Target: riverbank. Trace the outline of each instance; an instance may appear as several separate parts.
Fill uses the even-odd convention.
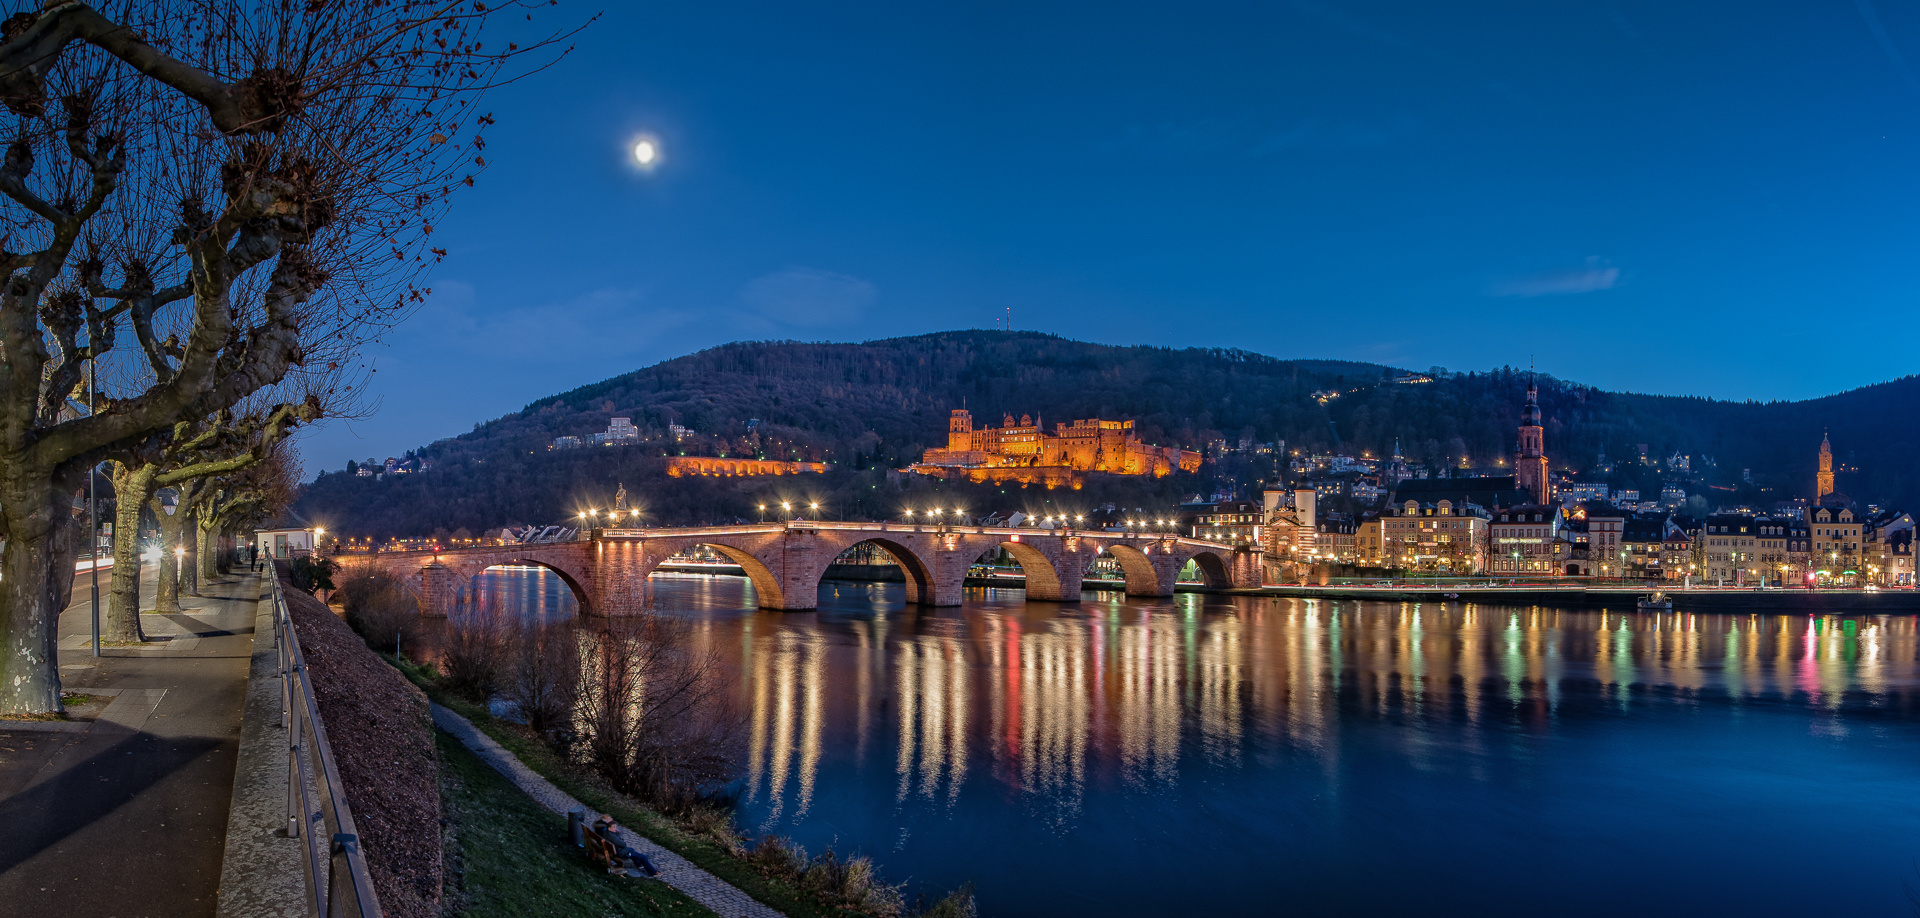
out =
[[[1426,603],[1455,602],[1493,605],[1578,607],[1612,611],[1637,611],[1638,601],[1653,591],[1647,587],[1589,586],[1472,586],[1464,584],[1421,586],[1399,584],[1384,586],[1268,586],[1253,590],[1225,591],[1239,594],[1318,599]],[[1674,611],[1716,613],[1813,614],[1863,615],[1920,614],[1920,590],[1812,590],[1697,587],[1662,590],[1672,602]]]
[[[970,892],[963,890],[917,911],[887,904],[882,896],[880,908],[866,909],[840,898],[822,878],[835,872],[828,868],[849,863],[829,851],[811,860],[784,839],[763,838],[755,842],[742,836],[721,813],[693,824],[661,813],[609,787],[593,775],[557,755],[525,726],[493,717],[489,710],[443,688],[438,674],[429,667],[386,656],[387,660],[436,703],[455,713],[540,778],[593,809],[611,815],[624,826],[757,901],[790,918],[880,918],[913,914],[926,918],[970,918],[974,914]],[[769,859],[759,855],[764,849],[792,855],[800,867],[791,877],[764,868]]]

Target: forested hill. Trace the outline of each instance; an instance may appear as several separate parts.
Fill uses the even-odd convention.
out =
[[[1512,450],[1525,372],[1434,373],[1431,383],[1393,383],[1404,371],[1372,364],[1321,360],[1283,360],[1237,350],[1107,346],[1024,332],[958,331],[856,344],[751,342],[721,346],[540,400],[517,412],[416,451],[432,465],[428,472],[376,481],[328,472],[307,490],[302,510],[344,532],[403,533],[559,520],[583,501],[596,501],[620,479],[633,488],[659,477],[665,451],[827,460],[847,474],[905,466],[925,448],[944,444],[949,409],[967,406],[979,424],[997,424],[1002,414],[1035,414],[1051,424],[1085,417],[1132,418],[1145,442],[1199,449],[1214,439],[1284,440],[1290,449],[1389,452],[1398,440],[1409,459],[1437,465],[1490,464]],[[1863,501],[1920,507],[1911,418],[1920,382],[1912,377],[1803,402],[1743,403],[1607,392],[1540,378],[1548,450],[1557,468],[1586,469],[1602,447],[1615,460],[1638,459],[1638,443],[1659,459],[1677,452],[1711,460],[1707,483],[1735,486],[1749,469],[1756,484],[1740,491],[1755,501],[1805,495],[1822,431],[1829,430],[1841,464],[1860,470],[1841,475],[1840,488]],[[655,503],[663,522],[691,522],[744,512],[743,493],[694,499],[686,482],[660,483],[679,497]],[[548,451],[552,438],[603,431],[611,417],[628,417],[652,438],[639,448]],[[1655,472],[1635,465],[1616,474],[1630,484],[1658,486]],[[673,423],[696,433],[676,446],[664,432]]]

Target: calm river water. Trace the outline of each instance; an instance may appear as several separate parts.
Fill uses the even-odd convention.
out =
[[[1021,591],[977,591],[958,609],[906,608],[898,585],[826,583],[817,613],[757,612],[745,578],[656,574],[659,607],[692,618],[733,669],[749,725],[740,821],[752,831],[789,835],[808,847],[872,854],[885,876],[929,892],[973,881],[985,916],[1232,914],[1659,915],[1911,915],[1902,881],[1920,887],[1920,716],[1914,619],[1611,613],[1456,604],[1413,605],[1185,595],[1159,600],[1089,592],[1080,604],[1025,604]],[[483,574],[481,601],[526,613],[571,614],[573,603],[558,578],[529,568]]]

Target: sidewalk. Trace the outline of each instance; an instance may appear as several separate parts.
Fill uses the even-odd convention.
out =
[[[166,637],[143,647],[105,647],[97,660],[90,652],[90,582],[85,572],[76,578],[73,602],[60,618],[59,663],[65,689],[112,697],[98,721],[63,731],[0,730],[0,912],[7,915],[174,916],[213,915],[220,875],[257,602],[264,584],[259,575],[242,572],[202,587],[202,597],[182,596],[183,614],[142,617],[149,637]],[[142,594],[153,596],[153,567],[143,570]]]

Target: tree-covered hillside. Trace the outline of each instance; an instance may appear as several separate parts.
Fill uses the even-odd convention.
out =
[[[1282,360],[1235,350],[1104,346],[1033,333],[960,331],[855,344],[752,342],[721,346],[541,400],[520,411],[416,451],[430,470],[376,481],[336,472],[321,475],[304,496],[302,510],[341,532],[382,535],[560,520],[581,506],[601,505],[622,480],[662,524],[753,517],[758,500],[795,488],[830,497],[839,516],[887,516],[899,508],[883,470],[902,467],[945,440],[948,410],[966,405],[981,425],[1030,412],[1052,423],[1086,417],[1133,418],[1146,442],[1198,449],[1215,440],[1284,441],[1289,449],[1389,452],[1397,440],[1408,458],[1435,466],[1490,465],[1511,451],[1527,374],[1507,368],[1485,373],[1435,373],[1430,383],[1394,384],[1395,368],[1339,361]],[[1548,451],[1557,468],[1587,469],[1601,449],[1623,466],[1615,478],[1657,487],[1658,471],[1633,464],[1641,443],[1658,459],[1677,452],[1694,456],[1711,482],[1738,483],[1747,469],[1756,483],[1740,492],[1756,501],[1806,495],[1822,430],[1830,430],[1841,464],[1860,469],[1842,476],[1839,487],[1859,499],[1915,507],[1920,485],[1910,466],[1914,438],[1903,422],[1920,386],[1910,377],[1818,400],[1758,404],[1606,392],[1540,378]],[[668,480],[660,456],[680,453],[826,460],[839,468],[802,486],[791,479],[724,482]],[[1114,482],[1096,487],[1121,503],[1212,489],[1226,478],[1272,474],[1241,463],[1162,483]],[[611,417],[630,417],[650,439],[640,447],[549,451],[552,438],[603,431]],[[694,432],[676,443],[665,431],[674,423]]]

